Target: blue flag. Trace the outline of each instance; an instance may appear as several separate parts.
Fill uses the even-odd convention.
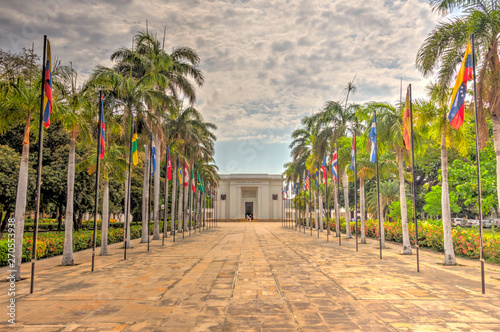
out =
[[[372,123],[372,127],[371,127],[369,136],[371,141],[371,144],[370,161],[373,163],[377,162],[376,161],[377,152],[376,151],[377,136],[376,125],[376,120],[375,113],[373,119]]]
[[[155,146],[154,135],[152,137],[152,147],[151,145],[152,151],[152,174],[154,175],[156,168],[156,150]]]

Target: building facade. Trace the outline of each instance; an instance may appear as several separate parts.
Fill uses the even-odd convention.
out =
[[[220,175],[221,179],[218,192],[217,208],[220,219],[244,219],[247,214],[252,214],[255,219],[282,219],[282,206],[283,200],[281,192],[283,185],[283,181],[281,175],[262,174],[228,174],[226,175]]]

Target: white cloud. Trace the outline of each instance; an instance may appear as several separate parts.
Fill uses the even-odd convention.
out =
[[[405,84],[413,83],[415,97],[424,96],[426,82],[417,71],[414,64],[417,50],[439,18],[432,13],[427,1],[419,0],[350,0],[302,0],[298,1],[272,0],[246,0],[208,1],[184,0],[154,1],[125,0],[113,2],[96,1],[70,2],[66,0],[14,1],[0,12],[0,48],[16,50],[21,45],[29,47],[34,39],[40,54],[41,35],[48,34],[51,39],[53,53],[67,62],[71,60],[84,79],[96,64],[110,65],[109,54],[120,47],[130,47],[132,36],[139,30],[144,30],[147,19],[150,28],[162,40],[163,26],[167,29],[166,48],[186,45],[194,48],[200,53],[206,84],[199,89],[197,106],[207,120],[218,124],[217,137],[226,141],[265,136],[268,142],[286,142],[292,130],[298,126],[301,118],[322,107],[327,100],[340,100],[344,98],[344,86],[357,74],[358,91],[350,100],[360,103],[373,100],[393,102],[399,98],[401,76]],[[51,11],[43,11],[46,3],[54,4]],[[13,42],[11,36],[17,36],[17,42]]]

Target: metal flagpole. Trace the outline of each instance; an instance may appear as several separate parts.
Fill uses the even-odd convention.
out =
[[[180,189],[182,192],[183,193],[182,198],[182,203],[180,199],[179,202],[179,206],[182,206],[182,221],[179,222],[182,222],[181,229],[182,227],[182,237],[184,240],[185,236],[185,230],[186,232],[185,225],[185,211],[184,202],[185,200],[184,195],[185,189],[184,191],[185,185],[184,187],[185,179],[185,167],[184,169],[183,176],[181,180],[181,184]]]
[[[485,285],[484,262],[483,233],[482,204],[482,193],[481,182],[480,157],[480,153],[478,141],[479,126],[478,121],[477,99],[476,82],[475,59],[475,43],[474,34],[472,34],[472,60],[473,68],[474,90],[474,99],[475,121],[475,134],[476,152],[477,174],[478,198],[478,206],[480,229],[480,253],[481,275],[482,294],[485,294]]]
[[[415,236],[415,243],[417,263],[417,272],[419,272],[419,255],[418,232],[418,225],[416,207],[416,198],[415,175],[415,168],[414,153],[413,130],[413,125],[412,102],[412,96],[411,83],[409,86],[410,110],[410,117],[411,137],[412,159],[412,183],[413,205],[414,214]]]
[[[147,234],[148,240],[147,245],[147,250],[149,253],[150,249],[150,235],[149,231],[151,208],[151,197],[152,177],[152,162],[153,154],[152,156],[153,140],[153,135],[152,133],[151,137],[150,156],[149,179],[148,196],[148,200],[147,221]]]
[[[307,215],[309,218],[309,228],[311,232],[311,237],[312,235],[312,226],[311,209],[312,209],[311,202],[311,174],[310,171],[308,175],[307,173],[307,177],[309,180],[309,213]]]
[[[381,213],[380,209],[380,205],[379,184],[379,175],[378,154],[378,138],[376,134],[375,139],[375,143],[376,165],[376,173],[377,187],[376,185],[377,191],[377,217],[379,229],[379,233],[380,255],[380,259],[382,259],[382,238],[380,214]],[[375,129],[377,125],[376,118],[376,109],[374,112],[375,127]]]
[[[96,244],[97,223],[97,219],[99,198],[99,177],[100,171],[99,167],[100,163],[100,155],[99,157],[100,152],[101,142],[100,143],[101,137],[101,131],[102,113],[100,108],[102,101],[102,91],[100,91],[98,112],[99,112],[98,120],[99,118],[98,127],[98,138],[96,154],[96,177],[95,196],[94,219],[93,235],[92,248],[92,258],[91,271],[94,271],[95,250]]]
[[[35,206],[35,216],[33,232],[33,243],[32,247],[31,268],[31,277],[30,294],[32,294],[34,290],[34,278],[36,258],[38,227],[40,204],[41,175],[42,162],[43,142],[43,114],[44,110],[43,107],[44,103],[45,77],[46,55],[47,36],[44,34],[42,73],[41,103],[40,106],[39,129],[39,143],[38,156],[37,179],[36,185]],[[18,259],[22,260],[22,257],[18,257]]]
[[[354,209],[355,227],[355,231],[356,237],[355,235],[356,245],[356,252],[358,252],[358,223],[357,202],[357,157],[356,136],[356,132],[355,130],[353,131],[354,137]]]
[[[339,163],[338,146],[338,142],[336,142],[337,163],[337,201],[338,203],[336,207],[335,207],[337,211],[336,212],[336,218],[338,215],[338,223],[339,227],[338,228],[339,246],[341,246],[341,229],[340,216],[340,212],[339,208],[340,206],[339,197],[338,197],[340,194],[340,170]]]
[[[318,221],[317,228],[317,238],[319,239],[320,230],[319,232],[320,226],[320,215],[319,196],[319,187],[321,179],[320,181],[319,177],[319,168],[318,171],[316,175],[316,180],[318,184],[317,189],[317,199],[318,211],[316,215],[316,209],[315,207],[316,220]],[[318,163],[317,166],[319,167]]]
[[[326,172],[325,195],[325,199],[327,215],[326,219],[327,223],[327,242],[329,242],[330,228],[329,215],[330,214],[328,198],[328,164],[324,167],[326,167]]]

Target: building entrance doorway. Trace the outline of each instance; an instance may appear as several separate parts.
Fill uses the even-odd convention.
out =
[[[253,218],[254,213],[253,208],[253,202],[245,202],[245,217],[251,215]]]

